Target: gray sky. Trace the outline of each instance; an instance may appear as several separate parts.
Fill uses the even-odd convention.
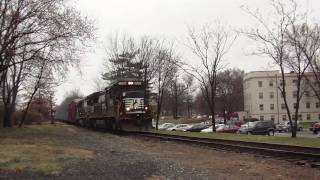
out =
[[[83,14],[96,21],[97,33],[96,31],[97,41],[91,51],[87,53],[82,57],[81,66],[81,73],[76,70],[71,70],[65,82],[57,88],[56,98],[58,104],[62,101],[66,93],[74,89],[78,89],[85,95],[95,91],[93,81],[99,77],[104,70],[103,63],[105,55],[103,48],[108,37],[117,32],[126,33],[137,38],[143,35],[162,37],[175,41],[177,49],[184,59],[189,62],[196,61],[185,46],[187,34],[187,25],[191,25],[197,27],[207,23],[213,23],[217,19],[234,29],[249,28],[255,26],[255,22],[240,6],[246,6],[253,10],[258,9],[268,16],[269,9],[268,8],[268,0],[169,0],[78,0],[73,5],[79,9]],[[236,67],[245,70],[246,72],[260,70],[270,70],[270,60],[263,58],[249,55],[253,47],[253,43],[243,37],[239,37],[235,43],[227,57],[227,63],[230,68]],[[320,20],[320,13],[316,11],[320,4],[320,0],[297,0],[302,9],[315,9],[312,16]]]

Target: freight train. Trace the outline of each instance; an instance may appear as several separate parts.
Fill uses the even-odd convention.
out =
[[[68,107],[68,123],[76,124],[84,127],[101,128],[112,130],[135,131],[140,131],[147,130],[152,127],[152,111],[149,105],[149,94],[146,87],[148,85],[140,81],[131,81],[126,80],[122,81],[118,81],[103,91],[93,93],[82,99],[76,99],[71,102]]]

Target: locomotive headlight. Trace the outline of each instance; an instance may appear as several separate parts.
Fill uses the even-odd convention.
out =
[[[145,107],[145,110],[148,110],[148,107]]]
[[[126,111],[130,111],[130,108],[128,107],[127,106]]]

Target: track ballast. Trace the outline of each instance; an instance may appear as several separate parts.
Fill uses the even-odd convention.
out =
[[[154,133],[148,132],[126,132],[125,134],[139,137],[148,138],[158,139],[167,141],[171,141],[206,147],[208,147],[221,150],[238,152],[241,153],[247,153],[259,155],[287,160],[292,161],[299,165],[311,165],[311,167],[319,167],[320,163],[320,148],[305,147],[289,145],[274,144],[264,143],[251,142],[241,141],[228,140],[191,137],[174,135]]]

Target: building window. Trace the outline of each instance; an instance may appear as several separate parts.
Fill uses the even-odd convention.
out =
[[[272,87],[273,87],[273,80],[270,80],[269,82],[269,86]]]
[[[285,104],[281,104],[281,108],[282,110],[286,109]]]
[[[305,91],[305,95],[306,97],[310,97],[310,92],[309,91]]]
[[[295,114],[292,114],[292,120],[295,120],[296,119]]]
[[[306,108],[309,109],[310,109],[310,102],[306,102]]]
[[[286,97],[286,92],[284,92],[280,94],[281,96],[282,99],[285,95]],[[284,95],[283,96],[283,94],[284,94]]]
[[[264,120],[264,116],[260,116],[260,120],[263,121]]]
[[[275,121],[275,116],[273,115],[271,115],[271,121],[275,122],[273,121]]]
[[[285,81],[281,80],[280,81],[280,86],[284,86],[285,85]]]
[[[259,94],[259,99],[263,99],[263,93],[261,91]]]
[[[293,97],[296,98],[297,96],[297,91],[293,91]]]
[[[302,121],[302,115],[300,113],[298,116],[298,120]]]
[[[297,103],[294,103],[293,106],[295,110],[297,107]]]
[[[282,115],[282,120],[285,121],[286,121],[286,115]]]
[[[263,111],[264,110],[264,106],[265,105],[261,104],[259,106],[260,111]]]
[[[270,99],[274,99],[274,92],[270,92]]]
[[[274,110],[274,104],[270,104],[270,110]]]
[[[307,114],[307,120],[311,120],[311,115],[309,114]]]
[[[317,102],[316,104],[316,108],[320,108],[320,102]]]
[[[297,84],[298,81],[295,79],[293,80],[292,81],[293,84]]]
[[[262,81],[258,81],[258,87],[262,87]]]
[[[318,114],[318,120],[320,120],[320,114]]]

